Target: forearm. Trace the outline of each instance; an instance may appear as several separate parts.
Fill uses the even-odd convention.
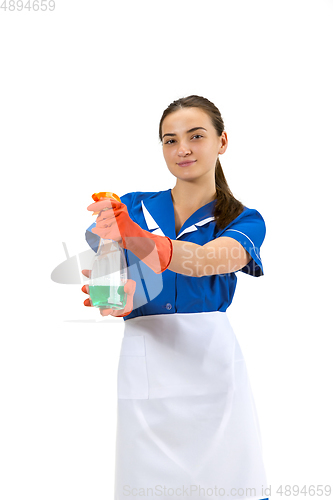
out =
[[[202,246],[194,243],[177,240],[172,240],[173,250],[172,258],[168,269],[174,272],[194,277],[198,277],[236,272],[249,263],[251,257],[243,247],[236,241],[228,237],[222,237],[209,242]]]
[[[203,246],[190,242],[176,240],[172,240],[173,252],[171,261],[168,270],[177,273],[199,278],[203,272],[203,268],[206,255],[206,251]]]
[[[200,245],[189,242],[177,240],[171,240],[172,246],[172,256],[168,269],[173,272],[195,277],[199,277],[203,271],[204,264],[203,263],[204,259],[203,258],[206,254],[206,249]],[[159,255],[155,246],[155,242],[149,238],[127,238],[126,241],[129,249],[147,265],[156,272],[160,272],[161,266]]]

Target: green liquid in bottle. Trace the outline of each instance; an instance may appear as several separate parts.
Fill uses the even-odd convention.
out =
[[[124,286],[104,286],[94,285],[96,286],[89,285],[89,295],[94,307],[105,308],[119,310],[124,308],[126,304],[126,298],[127,294],[124,291]]]

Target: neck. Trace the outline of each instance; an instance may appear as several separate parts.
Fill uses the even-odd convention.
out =
[[[206,184],[197,184],[190,182],[177,179],[176,185],[171,191],[173,201],[176,206],[182,207],[195,208],[199,208],[216,199],[216,191],[215,182],[208,185]]]

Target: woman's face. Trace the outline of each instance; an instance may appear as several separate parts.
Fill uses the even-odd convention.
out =
[[[218,155],[223,154],[227,147],[228,141],[226,131],[219,137],[211,121],[210,116],[200,109],[195,107],[183,108],[172,113],[163,120],[162,129],[163,154],[169,170],[175,177],[186,180],[193,180],[209,172],[214,176],[216,162]]]

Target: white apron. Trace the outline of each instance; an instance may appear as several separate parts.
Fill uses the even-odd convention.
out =
[[[142,316],[126,320],[118,367],[118,399],[115,484],[115,500],[142,498],[162,499],[193,498],[218,498],[230,496],[234,499],[261,499],[265,497],[261,489],[267,487],[265,471],[262,457],[261,438],[255,406],[242,353],[226,313],[217,311],[198,313],[182,313]]]

